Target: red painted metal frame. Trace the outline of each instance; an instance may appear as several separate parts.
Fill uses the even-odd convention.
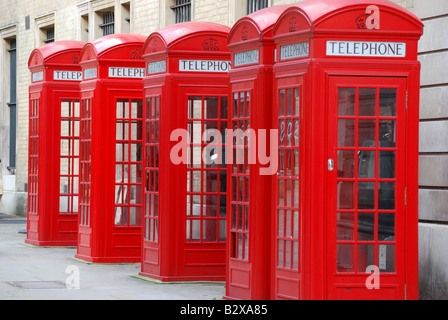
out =
[[[31,84],[29,88],[29,161],[27,225],[27,234],[26,243],[39,246],[76,246],[77,242],[78,219],[77,200],[77,185],[73,185],[78,175],[75,168],[78,151],[77,144],[79,133],[74,131],[75,126],[79,126],[79,118],[74,114],[64,114],[62,118],[70,130],[61,139],[61,110],[64,104],[69,104],[73,113],[75,106],[79,106],[80,95],[79,90],[80,80],[76,80],[81,71],[78,61],[80,52],[85,43],[76,41],[61,41],[45,45],[34,50],[31,54],[28,62],[28,66],[31,72]],[[61,174],[61,158],[70,159],[70,171],[65,174]],[[70,182],[70,191],[65,192],[60,190],[61,182],[66,179]],[[65,141],[71,152],[65,157],[61,155],[61,145]],[[66,210],[60,210],[60,203],[61,199],[70,199],[69,205]],[[54,77],[58,71],[63,71],[63,77]]]
[[[83,80],[81,84],[81,110],[80,167],[80,209],[78,249],[76,257],[90,262],[103,263],[141,262],[141,210],[142,206],[141,189],[142,181],[137,177],[141,171],[142,125],[142,113],[143,101],[142,81],[144,64],[142,57],[142,48],[146,37],[132,34],[115,34],[100,38],[85,45],[80,56],[80,64],[83,70]],[[127,169],[127,176],[123,176]]]
[[[217,212],[215,218],[210,217],[205,206],[199,207],[202,213],[194,217],[187,214],[187,196],[191,199],[198,197],[205,198],[204,189],[195,193],[191,186],[187,192],[187,174],[193,175],[193,171],[205,177],[209,172],[202,167],[195,170],[186,164],[174,164],[170,158],[171,149],[179,142],[170,140],[171,133],[177,129],[187,130],[189,125],[206,123],[204,117],[196,117],[188,114],[188,105],[196,103],[187,97],[202,97],[195,102],[203,107],[205,100],[211,97],[219,97],[218,110],[226,111],[226,102],[228,95],[228,73],[180,71],[180,60],[202,60],[230,62],[230,55],[226,47],[226,38],[230,29],[219,24],[200,22],[188,22],[170,26],[152,34],[148,37],[144,47],[144,58],[147,65],[147,74],[144,79],[145,105],[144,111],[145,127],[145,139],[144,158],[145,168],[143,190],[145,197],[142,268],[140,274],[164,281],[225,280],[225,260],[226,252],[225,233],[222,229],[226,220],[225,214]],[[193,243],[191,233],[187,234],[187,225],[211,223],[217,227],[214,240],[208,243],[203,235],[211,229],[201,229],[201,239]],[[227,117],[219,117],[214,121],[227,125]],[[218,171],[218,175],[226,173],[226,165],[221,165]],[[219,190],[208,195],[219,197],[224,194]],[[151,111],[157,109],[157,100],[159,113]],[[218,186],[224,187],[221,182],[217,182]],[[209,180],[214,184],[216,178]]]
[[[228,228],[229,232],[227,266],[227,274],[226,299],[269,299],[271,290],[270,271],[273,265],[271,249],[271,221],[270,198],[265,196],[272,193],[270,175],[263,176],[258,173],[263,166],[257,157],[257,162],[253,164],[244,163],[243,174],[238,171],[235,174],[233,169],[239,170],[239,165],[233,164],[231,170],[232,183],[227,195],[230,199]],[[258,134],[259,129],[267,129],[267,144],[270,140],[269,130],[272,126],[271,108],[273,101],[272,80],[272,72],[275,56],[275,47],[272,37],[272,28],[280,15],[289,5],[283,5],[263,9],[240,19],[233,27],[228,36],[228,47],[232,54],[232,69],[229,73],[231,91],[230,96],[229,118],[232,122],[231,127],[240,127],[239,123],[244,123],[244,129],[251,128]],[[247,195],[243,202],[233,197],[239,193],[239,189],[248,190]],[[239,237],[244,240],[240,247],[245,248],[244,255],[238,255]],[[246,60],[238,61],[235,56],[249,55]],[[244,228],[235,223],[239,220],[246,221]],[[243,111],[243,106],[250,111]],[[245,169],[249,170],[248,174]]]
[[[278,89],[283,85],[303,82],[301,115],[300,150],[307,150],[301,153],[299,166],[301,198],[299,212],[302,222],[302,252],[299,263],[303,266],[301,274],[301,284],[298,289],[300,299],[418,299],[418,174],[418,143],[419,85],[420,65],[417,59],[417,45],[422,32],[422,23],[416,16],[397,5],[386,0],[360,1],[337,0],[333,1],[309,0],[293,6],[283,13],[274,27],[274,39],[277,49],[277,62],[274,67],[276,101],[278,101]],[[395,208],[397,216],[395,223],[395,258],[397,262],[396,277],[383,273],[379,274],[383,284],[379,290],[367,290],[366,283],[368,273],[343,277],[336,269],[336,170],[328,171],[328,160],[336,157],[337,128],[335,117],[337,97],[336,88],[345,86],[375,88],[397,88],[397,117],[398,132],[396,150],[397,154],[396,171]],[[341,41],[406,42],[406,57],[380,57],[326,56],[326,40]],[[309,53],[301,57],[281,59],[281,46],[308,41]],[[367,5],[376,5],[380,11],[380,30],[369,29],[361,25],[365,22]],[[272,273],[273,285],[272,299],[286,298],[282,293],[283,287],[277,284],[281,276],[275,268]],[[274,127],[278,128],[277,110],[273,112]],[[278,195],[274,191],[273,208],[274,213]],[[273,184],[277,190],[277,179],[273,177]],[[377,238],[371,243],[379,244]],[[274,259],[278,252],[275,248]]]

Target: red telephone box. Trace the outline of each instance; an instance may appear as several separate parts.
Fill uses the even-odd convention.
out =
[[[422,23],[415,15],[390,1],[382,0],[363,1],[359,0],[309,0],[293,6],[282,14],[274,28],[274,38],[277,48],[277,62],[274,68],[275,78],[275,93],[274,124],[279,130],[279,171],[273,182],[275,189],[274,241],[275,245],[273,280],[274,289],[272,298],[327,299],[418,299],[418,253],[417,237],[419,86],[420,65],[417,59],[417,45],[422,32]]]
[[[236,161],[231,164],[230,176],[232,182],[228,191],[230,204],[228,249],[226,299],[270,299],[271,247],[271,212],[269,195],[272,191],[271,174],[261,175],[260,169],[267,166],[260,163],[260,158],[256,157],[255,161],[249,161],[248,150],[257,145],[244,145],[244,141],[234,141],[235,145],[241,144],[246,152],[243,163]],[[239,20],[233,27],[228,37],[228,47],[232,54],[232,69],[229,73],[232,103],[229,109],[232,129],[241,129],[244,137],[250,134],[249,128],[258,136],[258,147],[261,142],[259,129],[266,130],[266,143],[269,147],[270,133],[272,126],[273,65],[275,58],[275,46],[272,36],[273,24],[289,5],[282,5],[259,10]]]
[[[142,134],[143,117],[143,100],[142,79],[144,75],[144,62],[142,58],[142,48],[146,37],[129,34],[112,34],[86,44],[80,55],[80,63],[83,73],[83,79],[80,85],[81,91],[80,184],[80,212],[78,249],[76,257],[88,261],[102,263],[141,262],[142,158],[143,139]]]
[[[227,130],[228,74],[230,67],[230,55],[226,46],[226,39],[230,28],[213,23],[199,22],[186,22],[167,27],[149,36],[143,49],[147,72],[144,82],[145,105],[144,112],[145,125],[144,142],[144,221],[142,275],[165,281],[198,280],[225,280],[226,248],[226,211],[227,169],[217,138]],[[209,155],[211,159],[218,157],[217,161],[202,161],[202,155]],[[184,141],[184,149],[178,150],[179,141]]]
[[[76,246],[77,240],[79,199],[78,194],[79,164],[79,129],[80,105],[79,84],[81,80],[81,69],[78,63],[80,52],[85,43],[76,41],[61,41],[45,45],[32,51],[28,63],[31,74],[31,84],[29,88],[29,154],[28,197],[27,218],[28,218],[26,243],[39,246]]]

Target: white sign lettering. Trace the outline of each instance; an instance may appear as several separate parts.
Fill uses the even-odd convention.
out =
[[[239,66],[256,63],[259,63],[259,51],[259,49],[252,50],[240,52],[234,54],[234,64],[235,66]]]
[[[145,70],[144,68],[140,68],[120,67],[109,67],[108,77],[113,78],[143,78],[145,75]]]
[[[86,69],[84,71],[84,77],[85,81],[87,79],[97,78],[97,68],[95,67],[96,68],[92,68]]]
[[[43,80],[43,71],[39,71],[39,72],[32,73],[32,82],[41,81]]]
[[[327,41],[326,52],[328,56],[355,56],[378,57],[406,57],[406,43],[384,42],[351,41]]]
[[[296,43],[285,45],[280,47],[280,60],[288,59],[293,58],[307,57],[309,54],[309,43],[307,42],[299,42],[301,43]]]
[[[225,73],[229,71],[231,67],[231,61],[213,60],[179,60],[179,71],[192,72],[218,72]]]
[[[64,71],[54,70],[53,79],[56,80],[76,81],[81,81],[82,79],[82,72],[80,71]]]
[[[147,73],[150,74],[158,73],[162,72],[166,72],[166,61],[164,60],[160,60],[162,61],[157,61],[148,63],[147,68]]]

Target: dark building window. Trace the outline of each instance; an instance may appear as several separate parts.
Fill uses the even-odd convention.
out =
[[[8,50],[10,58],[10,101],[8,104],[10,111],[10,142],[9,169],[15,169],[16,159],[16,55],[16,39],[11,39],[9,42],[9,48]]]
[[[191,0],[175,0],[175,5],[170,8],[175,11],[175,23],[179,23],[184,22],[191,21]]]
[[[55,41],[54,35],[55,37],[54,28],[55,27],[51,27],[46,30],[46,39],[44,41],[45,44],[50,43]]]
[[[114,12],[107,12],[103,13],[103,23],[99,25],[103,32],[103,36],[114,34]]]
[[[268,7],[268,0],[247,0],[247,14],[249,14],[264,8]]]

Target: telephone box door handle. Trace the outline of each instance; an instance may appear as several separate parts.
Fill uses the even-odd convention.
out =
[[[328,159],[328,169],[329,171],[333,171],[334,167],[334,160],[332,159]]]

